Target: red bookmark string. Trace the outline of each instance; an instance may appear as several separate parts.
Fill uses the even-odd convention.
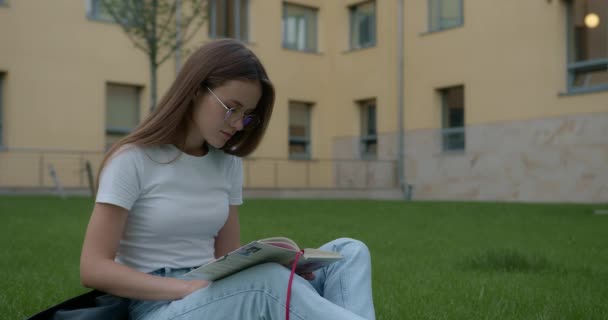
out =
[[[301,251],[297,252],[297,253],[292,265],[292,268],[288,284],[287,292],[286,305],[286,320],[289,320],[290,314],[289,310],[291,294],[291,290],[293,279],[298,261],[300,257],[304,252],[302,249]]]

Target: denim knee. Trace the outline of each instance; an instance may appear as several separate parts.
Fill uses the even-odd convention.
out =
[[[370,259],[370,253],[369,249],[365,243],[359,240],[350,238],[340,238],[332,241],[333,246],[343,255],[348,258],[357,257],[359,258]]]
[[[284,266],[280,264],[276,263],[265,263],[263,264],[257,265],[246,270],[244,272],[249,274],[252,279],[257,282],[262,282],[266,286],[272,289],[282,290],[285,288],[290,275],[290,270]]]

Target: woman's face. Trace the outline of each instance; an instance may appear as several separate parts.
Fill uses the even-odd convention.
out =
[[[205,88],[201,88],[202,97],[195,106],[193,112],[193,119],[194,125],[189,134],[200,135],[200,138],[215,148],[221,148],[238,131],[243,130],[243,120],[242,116],[252,113],[260,100],[262,93],[262,89],[259,81],[238,80],[231,80],[216,88],[211,88],[212,92]],[[237,110],[233,116],[234,120],[229,119],[225,120],[227,110],[223,105],[229,108],[233,108]]]

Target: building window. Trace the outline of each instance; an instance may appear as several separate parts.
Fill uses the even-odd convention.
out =
[[[361,139],[360,137],[361,155],[362,159],[374,159],[377,155],[377,151],[376,108],[376,100],[372,99],[359,102],[361,125]]]
[[[376,20],[375,16],[376,6],[376,1],[371,1],[352,6],[349,8],[350,12],[350,49],[356,49],[375,46],[376,42]]]
[[[105,138],[106,149],[110,147],[117,141],[128,134],[138,125],[140,116],[140,96],[141,88],[136,86],[112,84],[106,84],[106,140]]]
[[[249,0],[209,0],[208,5],[209,15],[209,36],[212,38],[232,38],[247,41],[249,40]]]
[[[429,32],[444,30],[464,25],[463,24],[463,0],[428,0],[429,20]]]
[[[464,93],[464,86],[458,86],[440,90],[442,105],[442,143],[443,151],[461,151],[465,149],[465,116]]]
[[[114,19],[106,8],[103,4],[103,0],[87,0],[87,14],[90,19],[108,22],[114,22]]]
[[[289,159],[310,159],[311,155],[310,144],[311,146],[310,132],[311,125],[310,117],[312,106],[310,103],[294,102],[289,102]]]
[[[568,67],[568,88],[570,92],[583,91],[589,91],[599,89],[608,89],[608,2],[604,0],[574,0],[569,3],[569,21],[568,26],[569,30],[568,53],[569,60]]]
[[[4,111],[3,104],[4,100],[3,96],[4,88],[4,73],[0,73],[0,149],[1,149],[5,146],[4,135],[4,119],[3,115]]]
[[[317,51],[317,9],[287,3],[283,3],[283,28],[283,47],[290,49],[302,51],[315,52]]]

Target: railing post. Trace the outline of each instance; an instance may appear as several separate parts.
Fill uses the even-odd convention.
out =
[[[51,162],[49,165],[49,172],[55,186],[61,198],[65,199],[66,195],[63,187],[60,181],[56,171],[53,164]]]
[[[274,163],[274,185],[275,189],[278,188],[278,160],[275,159],[273,163]]]
[[[366,189],[370,186],[368,186],[369,181],[368,180],[369,162],[368,160],[363,160],[365,164],[364,177],[364,187],[362,188]]]
[[[393,161],[394,175],[396,178],[393,183],[394,183],[393,186],[397,188],[399,187],[399,179],[398,174],[399,172],[398,167],[398,163],[397,161]]]
[[[334,183],[335,183],[334,188],[339,188],[337,187],[341,185],[340,183],[341,179],[339,165],[339,161],[341,160],[336,159],[332,159],[333,167],[334,175],[335,178]]]
[[[306,163],[306,187],[309,188],[310,186],[310,160],[307,160]]]
[[[84,154],[82,153],[78,154],[80,155],[79,159],[80,167],[78,171],[79,173],[79,186],[82,187],[84,183],[84,173],[85,169],[84,162]]]
[[[40,154],[39,163],[39,185],[40,187],[44,187],[44,154],[42,153]]]
[[[251,183],[251,179],[250,170],[251,162],[252,161],[248,160],[245,162],[247,163],[246,170],[245,175],[246,173],[246,187],[250,187]]]
[[[87,174],[88,179],[89,189],[91,193],[91,196],[95,197],[95,184],[92,167],[91,163],[87,160],[85,164],[85,170]]]

